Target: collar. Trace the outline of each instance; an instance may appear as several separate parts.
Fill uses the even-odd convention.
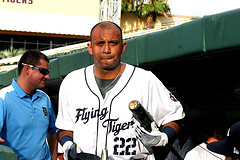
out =
[[[23,97],[29,96],[29,95],[25,93],[22,89],[17,83],[17,78],[14,78],[12,81],[12,85],[16,92],[16,94],[21,98],[25,98]],[[38,92],[36,90],[35,92],[32,97],[32,98],[35,97],[39,97],[40,96]]]
[[[214,137],[210,137],[210,139],[209,137],[206,143],[208,144],[213,142],[220,141],[218,139]]]

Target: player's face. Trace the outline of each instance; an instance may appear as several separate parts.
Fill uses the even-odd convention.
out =
[[[30,68],[29,73],[29,82],[33,90],[39,88],[44,88],[45,86],[45,82],[48,78],[49,80],[49,75],[47,74],[48,75],[43,75],[38,69]],[[43,68],[48,69],[48,62],[42,59],[40,61],[40,65],[35,66],[38,67],[39,67]]]
[[[126,43],[122,43],[122,40],[120,35],[120,31],[117,27],[112,24],[108,24],[113,26],[106,28],[102,28],[98,26],[93,30],[91,44],[88,44],[89,53],[94,56],[94,61],[96,66],[104,70],[113,70],[118,66],[120,65],[121,58],[120,58],[122,53],[124,53],[126,47]]]

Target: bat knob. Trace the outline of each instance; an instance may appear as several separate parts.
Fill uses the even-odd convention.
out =
[[[134,100],[132,100],[129,104],[129,109],[131,110],[135,110],[138,106],[139,105],[138,101]]]

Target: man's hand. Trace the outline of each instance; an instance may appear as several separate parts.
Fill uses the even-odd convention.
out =
[[[152,122],[151,125],[152,131],[150,132],[147,131],[142,127],[138,125],[136,127],[135,132],[138,139],[146,146],[164,146],[168,143],[168,139],[167,135],[163,132],[160,132],[158,128],[155,123],[156,122]]]
[[[76,143],[75,143],[71,141],[66,141],[68,142],[65,142],[63,146],[64,156],[64,160],[68,160],[69,155],[70,156],[74,159],[76,159],[77,155],[77,150]]]
[[[6,141],[4,140],[3,140],[0,136],[0,143],[4,143]]]

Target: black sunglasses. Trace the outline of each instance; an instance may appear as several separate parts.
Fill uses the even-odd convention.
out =
[[[50,70],[49,70],[45,68],[38,67],[28,64],[23,63],[21,64],[25,66],[26,65],[27,65],[32,68],[37,69],[41,72],[40,73],[44,75],[45,76],[49,74]]]

